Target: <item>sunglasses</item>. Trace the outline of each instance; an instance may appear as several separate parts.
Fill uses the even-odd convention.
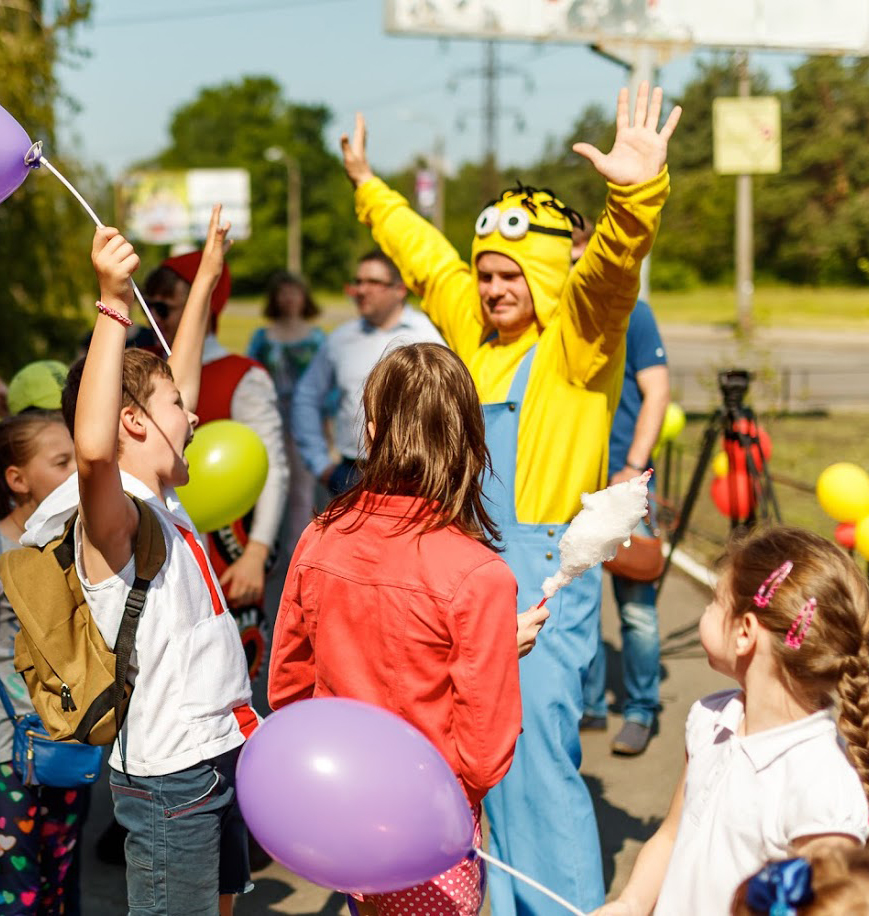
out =
[[[174,310],[174,307],[167,303],[161,300],[147,300],[147,304],[152,313],[161,320],[166,320],[171,312]]]

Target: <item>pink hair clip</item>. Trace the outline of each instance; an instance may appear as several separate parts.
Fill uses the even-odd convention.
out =
[[[775,593],[793,569],[793,565],[792,561],[788,560],[770,574],[757,591],[753,599],[754,603],[760,609],[767,608]]]
[[[806,602],[792,624],[785,638],[785,644],[790,648],[795,649],[799,649],[810,627],[817,606],[817,602],[815,598],[811,596]]]

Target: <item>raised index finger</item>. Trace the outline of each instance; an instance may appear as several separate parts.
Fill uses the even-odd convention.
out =
[[[366,130],[365,119],[361,112],[356,112],[355,125],[353,141],[353,151],[356,156],[360,157],[364,157],[366,144]]]

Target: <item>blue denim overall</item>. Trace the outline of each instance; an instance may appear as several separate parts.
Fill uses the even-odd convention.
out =
[[[598,830],[589,792],[578,772],[581,756],[578,726],[583,711],[582,684],[599,642],[601,571],[598,566],[558,592],[547,604],[551,614],[531,653],[520,661],[523,731],[518,738],[513,764],[503,781],[488,793],[484,802],[491,829],[490,852],[587,912],[605,902]],[[568,525],[524,524],[517,522],[515,506],[517,439],[521,409],[535,351],[532,347],[515,374],[506,403],[484,404],[486,436],[495,474],[486,480],[487,509],[501,529],[505,558],[518,581],[518,610],[523,611],[542,599],[541,583],[559,568],[558,541]],[[495,867],[488,869],[493,916],[562,916],[564,908]]]

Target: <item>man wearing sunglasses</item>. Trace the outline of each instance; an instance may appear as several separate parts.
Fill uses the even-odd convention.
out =
[[[390,347],[409,343],[426,342],[445,343],[428,317],[406,304],[407,289],[392,261],[378,249],[362,257],[346,290],[356,304],[359,318],[340,326],[328,338],[294,388],[292,413],[292,431],[304,463],[334,497],[356,483],[364,453],[362,444],[361,397],[365,381],[373,366]],[[341,459],[333,460],[323,429],[323,419],[328,403],[337,400],[334,428],[334,446]]]
[[[519,185],[485,207],[476,222],[470,262],[465,263],[447,239],[374,175],[366,156],[364,119],[358,115],[354,136],[341,138],[345,170],[354,186],[357,213],[418,295],[426,312],[470,370],[483,405],[487,442],[495,473],[485,479],[486,508],[502,532],[504,556],[518,580],[518,608],[540,601],[542,581],[559,569],[558,541],[582,503],[581,495],[606,485],[608,436],[624,373],[626,328],[638,294],[640,261],[651,247],[670,185],[665,165],[667,144],[680,115],[676,108],[659,132],[662,92],[640,86],[632,119],[626,89],[618,97],[616,142],[608,155],[583,142],[573,148],[593,165],[610,186],[606,207],[582,260],[571,270],[572,235],[581,220],[551,192]],[[599,641],[601,574],[598,566],[561,590],[548,604],[551,616],[532,653],[520,662],[523,725],[509,773],[485,798],[492,854],[589,912],[605,900],[600,845],[590,794],[578,773],[581,760],[578,726],[583,711],[582,684]],[[493,916],[559,916],[563,908],[500,871],[489,875]]]

